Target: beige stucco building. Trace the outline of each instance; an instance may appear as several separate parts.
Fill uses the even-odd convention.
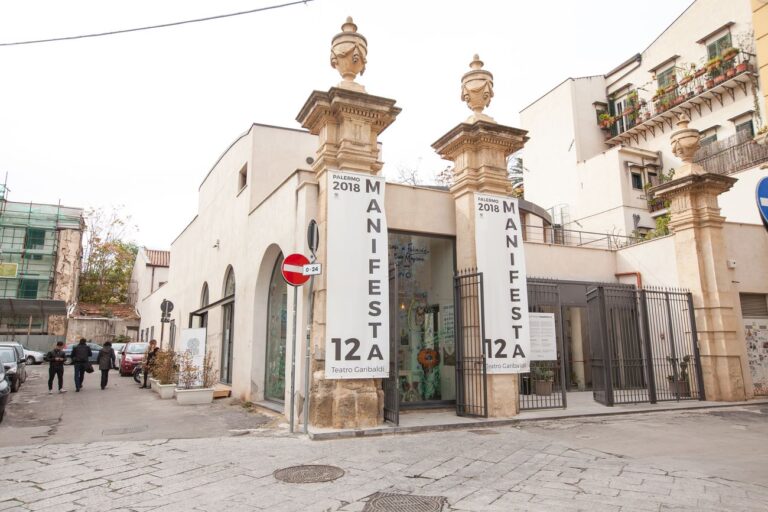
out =
[[[695,183],[687,188],[658,190],[673,203],[673,233],[642,243],[629,237],[552,229],[553,217],[533,201],[512,199],[505,158],[523,147],[557,146],[557,137],[505,126],[485,113],[493,95],[493,76],[476,55],[461,82],[462,95],[473,114],[435,137],[434,150],[454,164],[454,180],[449,188],[409,186],[383,182],[379,136],[401,112],[395,101],[368,93],[356,79],[367,63],[367,43],[349,18],[332,42],[331,64],[343,77],[337,87],[312,92],[296,118],[304,130],[254,124],[220,156],[200,186],[197,215],[172,243],[168,283],[138,300],[142,329],[159,338],[162,301],[175,304],[168,320],[175,328],[166,345],[174,345],[187,327],[206,327],[206,346],[215,357],[222,381],[237,398],[261,403],[303,420],[307,396],[309,423],[317,427],[360,428],[398,421],[400,409],[451,406],[461,415],[510,417],[525,409],[564,406],[567,393],[590,391],[600,403],[694,399],[743,400],[755,395],[743,330],[736,292],[768,293],[768,237],[759,224],[723,222],[717,214],[717,192],[733,182],[712,181],[687,155],[678,157]],[[282,278],[283,258],[292,253],[311,255],[306,229],[315,219],[320,240],[316,255],[323,268],[310,284],[293,288]],[[650,153],[648,149],[605,148],[615,163]],[[708,208],[692,209],[678,199],[687,191]],[[604,172],[601,176],[611,191],[621,191],[621,183]],[[585,146],[605,145],[597,126],[595,135]],[[302,267],[291,263],[284,270],[301,274]],[[533,161],[545,173],[555,165]]]

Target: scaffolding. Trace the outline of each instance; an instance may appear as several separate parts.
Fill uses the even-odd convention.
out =
[[[47,300],[55,299],[54,294],[57,257],[61,230],[69,229],[82,230],[82,209],[49,204],[23,203],[8,201],[6,185],[0,183],[0,299]],[[37,315],[21,317],[13,315],[9,318],[6,312],[0,322],[0,330],[7,332],[19,329],[25,332],[34,331],[40,332],[45,330],[46,318]]]

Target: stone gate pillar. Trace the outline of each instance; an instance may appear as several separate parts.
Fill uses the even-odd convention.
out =
[[[673,153],[683,160],[683,165],[675,170],[674,180],[650,189],[653,195],[670,202],[671,219],[669,225],[674,238],[679,284],[692,292],[698,335],[706,400],[733,401],[746,399],[748,395],[745,380],[749,374],[743,370],[746,360],[746,349],[735,305],[738,298],[727,271],[726,253],[722,231],[725,218],[720,215],[718,196],[730,189],[737,180],[729,176],[706,172],[700,165],[693,163],[694,154],[699,147],[700,132],[688,127],[689,119],[682,115],[677,124],[678,128],[671,136]]]
[[[466,102],[473,113],[465,122],[461,123],[440,138],[432,146],[441,157],[454,163],[453,180],[450,190],[454,197],[456,222],[456,253],[458,269],[477,268],[477,257],[475,243],[475,193],[485,193],[508,196],[512,195],[512,186],[507,173],[507,157],[522,148],[527,138],[524,130],[501,125],[483,112],[493,96],[493,75],[483,68],[483,63],[476,54],[470,64],[470,70],[462,78],[462,100]],[[517,414],[518,396],[518,374],[487,375],[488,409],[489,417],[509,417]]]
[[[331,66],[339,71],[343,81],[326,92],[313,91],[296,118],[303,127],[319,137],[319,145],[313,167],[319,184],[318,205],[318,224],[321,241],[327,240],[328,195],[326,174],[328,170],[350,171],[378,175],[384,165],[379,159],[378,135],[392,123],[401,110],[393,100],[368,94],[363,86],[355,81],[356,76],[366,71],[367,41],[357,30],[352,18],[347,18],[340,33],[333,37],[330,59]],[[352,428],[375,426],[381,422],[383,411],[383,396],[380,379],[334,380],[326,379],[325,370],[326,280],[324,274],[316,277],[314,288],[314,311],[311,329],[312,349],[312,372],[310,394],[310,424],[321,427]],[[317,260],[328,265],[325,244],[321,242]]]

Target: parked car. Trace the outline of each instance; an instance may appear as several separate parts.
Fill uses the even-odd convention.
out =
[[[148,348],[148,343],[144,342],[129,342],[124,348],[122,352],[121,362],[119,368],[120,376],[127,376],[131,375],[135,367],[140,364]]]
[[[0,343],[0,348],[5,347],[11,348],[15,351],[17,365],[16,372],[21,383],[25,382],[27,377],[26,368],[26,358],[24,354],[24,349],[22,345],[17,342],[11,341],[4,341]]]
[[[44,360],[45,354],[41,352],[37,351],[31,350],[23,346],[26,361],[27,365],[43,364]]]
[[[10,390],[13,392],[18,392],[22,382],[19,370],[19,364],[16,351],[12,347],[0,346],[0,363],[2,363],[5,379],[10,386]]]
[[[112,347],[115,353],[116,358],[116,362],[115,363],[118,368],[120,367],[122,355],[122,351],[126,344],[126,343],[113,342]]]
[[[4,369],[4,365],[0,364],[0,423],[2,423],[5,411],[5,408],[9,400],[11,391],[10,386],[6,378],[6,375]]]
[[[102,346],[95,343],[88,342],[87,345],[91,348],[92,354],[88,360],[93,363],[97,361],[97,357],[100,350],[101,350]],[[74,344],[67,345],[64,350],[66,359],[65,360],[66,365],[72,364],[71,355],[72,350],[78,343],[72,343]]]

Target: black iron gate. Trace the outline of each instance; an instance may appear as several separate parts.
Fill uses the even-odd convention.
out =
[[[595,400],[606,405],[674,400],[704,399],[698,344],[691,294],[685,291],[650,288],[639,290],[631,286],[599,286],[588,291],[587,298],[590,332],[592,343],[593,393]]]
[[[398,325],[398,310],[397,306],[398,296],[398,270],[396,265],[389,267],[389,377],[383,380],[384,400],[384,420],[399,425],[399,410],[400,402],[399,379],[399,349],[397,341],[399,332]]]
[[[457,415],[462,416],[488,417],[486,358],[482,341],[485,335],[484,328],[483,277],[481,272],[472,269],[459,272],[454,278],[454,298],[457,310],[455,317],[456,349],[456,407]]]
[[[530,361],[531,372],[519,374],[519,410],[528,410],[566,407],[567,402],[566,397],[564,355],[564,343],[562,313],[558,283],[529,279],[527,284],[528,290],[528,304],[529,312],[538,313],[550,313],[554,314],[557,343],[557,359],[549,361]]]

